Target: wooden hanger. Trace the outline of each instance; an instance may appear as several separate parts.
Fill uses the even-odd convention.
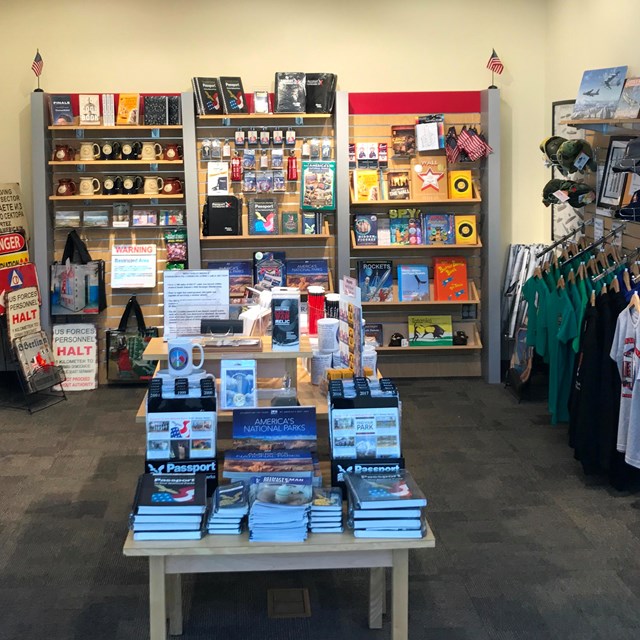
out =
[[[610,287],[617,293],[621,292],[620,291],[620,285],[619,281],[617,277],[614,277],[610,284]]]
[[[575,279],[575,274],[573,269],[570,269],[568,274],[567,277],[567,282],[572,283],[570,284],[575,284],[576,280]]]
[[[595,307],[596,303],[596,293],[594,289],[591,293],[590,298],[590,303],[592,307]]]
[[[554,250],[551,255],[552,263],[556,270],[557,268],[558,270],[558,257],[556,252]]]
[[[536,266],[534,270],[534,277],[539,279],[542,278],[542,271],[540,267],[541,266]]]
[[[634,309],[639,313],[640,313],[640,296],[639,296],[637,291],[633,291],[629,304],[627,305],[627,309],[633,308]]]
[[[561,254],[563,261],[565,261],[569,259],[571,257],[568,252],[566,244],[563,244],[562,247]]]
[[[586,280],[588,276],[584,262],[581,262],[578,269],[577,275],[580,280]]]
[[[591,257],[586,264],[586,268],[591,274],[592,275],[598,275],[598,271],[596,262],[594,257],[592,255]]]
[[[600,295],[604,295],[607,294],[607,287],[606,283],[603,283],[600,290]]]
[[[609,266],[606,254],[604,250],[602,250],[597,252],[596,259],[596,263],[600,265],[601,266],[603,270],[608,268]]]
[[[563,276],[561,274],[557,281],[557,289],[565,289],[565,281]]]
[[[623,281],[627,291],[631,291],[632,287],[630,279],[629,270],[625,269],[623,273]]]

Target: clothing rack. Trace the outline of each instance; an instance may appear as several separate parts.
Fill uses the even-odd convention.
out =
[[[624,255],[619,263],[610,266],[606,270],[599,274],[591,278],[594,283],[614,272],[618,269],[623,265],[627,264],[633,259],[640,255],[640,247],[637,247],[632,253],[628,255]]]
[[[624,223],[617,227],[575,255],[566,260],[563,264],[565,265],[585,255],[598,246],[602,245],[610,238],[615,237],[618,233],[622,233],[626,227],[626,223]]]
[[[535,256],[537,260],[550,251],[561,245],[574,235],[580,232],[583,232],[587,226],[593,224],[594,218],[589,220],[581,223],[580,226],[575,229],[564,236],[547,247],[542,251]]]

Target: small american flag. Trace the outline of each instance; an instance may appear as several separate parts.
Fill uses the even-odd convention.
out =
[[[504,66],[494,49],[493,48],[491,56],[487,64],[487,68],[493,72],[499,75],[503,72]]]
[[[43,60],[38,49],[31,66],[31,67],[35,75],[38,77],[41,75],[43,68]]]
[[[189,437],[189,420],[183,420],[181,425],[178,423],[172,423],[170,430],[170,438],[174,439],[187,438]]]

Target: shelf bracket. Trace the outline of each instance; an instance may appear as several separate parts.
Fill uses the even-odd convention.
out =
[[[151,138],[160,138],[160,129],[158,128],[155,128],[151,129]]]
[[[296,116],[294,120],[295,124],[296,125],[300,126],[304,125],[304,118],[300,116]]]
[[[84,164],[78,164],[77,166],[77,170],[80,172],[82,172],[86,171],[86,165]]]
[[[159,167],[158,163],[150,163],[150,171],[158,171],[158,167]]]
[[[231,119],[229,118],[222,118],[221,122],[223,126],[231,126]]]
[[[78,128],[80,129],[76,129],[75,132],[76,139],[83,139],[85,136],[85,131],[86,130]]]
[[[159,199],[157,198],[150,198],[150,205],[158,205],[159,203]]]
[[[604,135],[640,135],[640,130],[637,129],[635,124],[631,124],[628,126],[621,126],[605,123],[582,123],[578,124],[571,124],[570,126],[576,129],[598,132]]]

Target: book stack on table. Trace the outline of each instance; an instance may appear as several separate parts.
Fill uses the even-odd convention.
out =
[[[208,534],[241,534],[244,519],[248,511],[248,487],[243,481],[217,486],[212,499],[212,507],[207,528]]]
[[[193,540],[202,538],[207,500],[206,495],[206,479],[204,474],[142,474],[139,478],[130,520],[134,540]]]
[[[349,473],[344,474],[349,503],[348,524],[353,530],[355,537],[372,538],[421,538],[426,535],[427,527],[423,512],[427,500],[408,470],[400,470],[397,474],[356,475]]]
[[[306,540],[309,520],[309,513],[312,497],[312,481],[310,477],[273,476],[253,477],[250,486],[249,500],[250,504],[249,519],[250,541],[261,542],[302,542]]]
[[[343,532],[342,512],[342,490],[338,487],[330,488],[314,488],[310,514],[310,531],[313,533],[339,533]]]

